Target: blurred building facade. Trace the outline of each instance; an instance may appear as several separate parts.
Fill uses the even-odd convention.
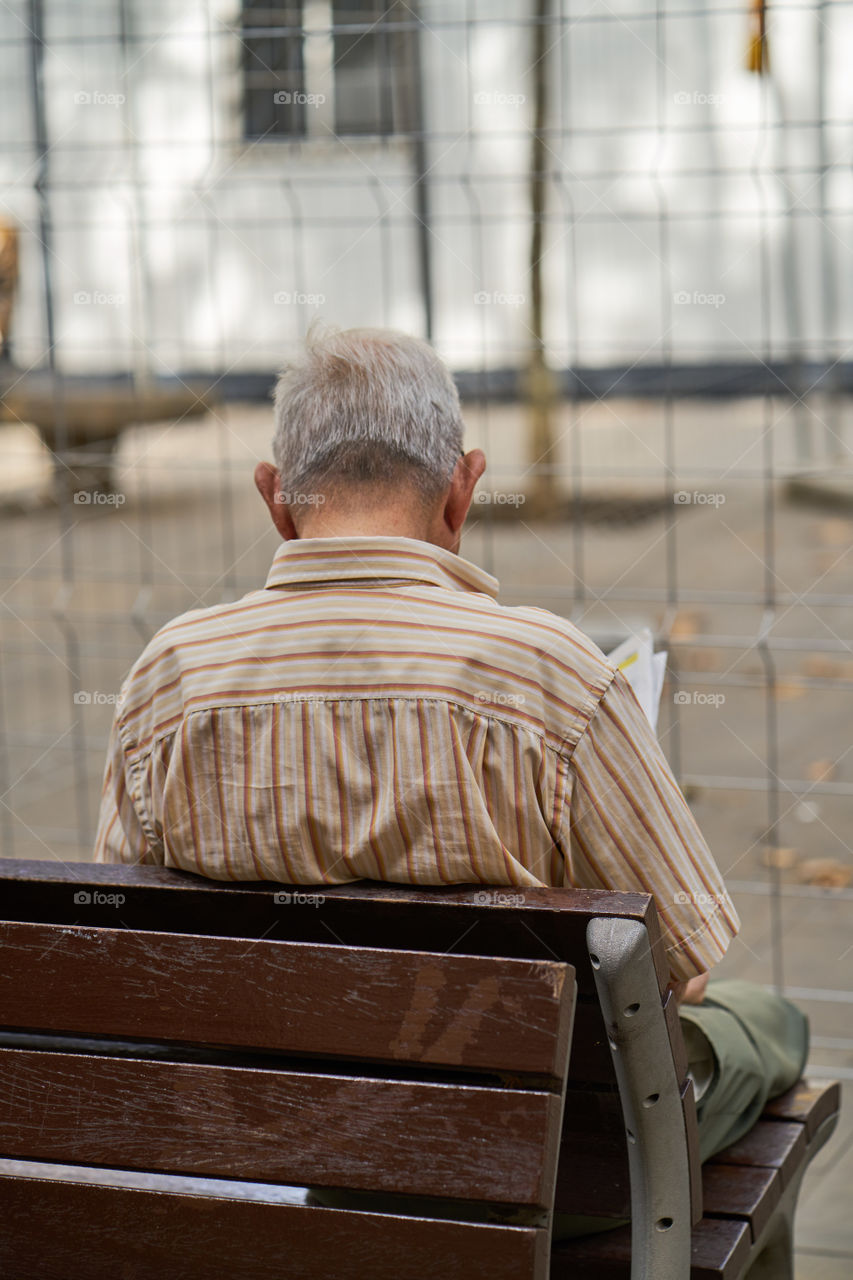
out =
[[[11,0],[0,9],[0,194],[4,219],[20,229],[20,279],[12,335],[13,357],[21,367],[43,364],[52,331],[57,368],[71,372],[268,374],[316,314],[338,325],[390,325],[430,336],[457,370],[518,369],[531,345],[531,136],[537,92],[544,93],[543,325],[548,361],[556,369],[622,369],[634,386],[640,369],[710,365],[708,387],[758,388],[763,366],[789,361],[845,381],[853,326],[853,297],[846,287],[853,206],[853,106],[847,54],[853,42],[853,6],[842,1],[774,4],[768,28],[769,71],[747,71],[748,9],[711,0],[694,7],[621,0],[618,8],[583,0],[497,0],[464,6],[445,0],[385,4],[383,0],[311,0],[276,6],[230,0]],[[534,57],[538,21],[548,24],[544,58]]]

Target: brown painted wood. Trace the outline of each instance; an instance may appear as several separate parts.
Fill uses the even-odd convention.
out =
[[[604,1088],[576,1088],[571,1082],[566,1094],[560,1155],[557,1173],[555,1208],[566,1212],[623,1218],[630,1215],[630,1181],[627,1145],[620,1097],[615,1091]],[[691,1081],[687,1080],[683,1087],[682,1097],[692,1174],[691,1193],[692,1222],[702,1219],[702,1167],[699,1161],[698,1133]]]
[[[629,1166],[623,1119],[603,1018],[598,1005],[582,999],[576,1009],[557,1183],[556,1208],[576,1213],[623,1217],[630,1214]],[[702,1219],[701,1171],[696,1111],[691,1081],[686,1076],[686,1056],[675,1004],[671,995],[664,1008],[668,1026],[676,1041],[673,1052],[676,1070],[681,1070],[683,1108],[691,1173],[691,1210],[694,1223]]]
[[[829,1118],[839,1113],[841,1102],[840,1084],[836,1082],[813,1081],[802,1079],[784,1094],[768,1103],[761,1119],[804,1123],[809,1143],[819,1127]]]
[[[554,1246],[550,1280],[602,1280],[629,1280],[631,1260],[631,1230],[630,1226]],[[706,1218],[694,1228],[691,1245],[691,1263],[690,1280],[740,1280],[749,1255],[751,1244],[749,1229],[745,1223],[736,1219],[722,1220]]]
[[[574,1014],[574,1026],[569,1067],[569,1079],[576,1086],[588,1084],[596,1086],[605,1085],[611,1088],[617,1087],[611,1051],[609,1047],[604,1019],[597,999],[587,997],[577,1002]]]
[[[559,1100],[545,1091],[473,1087],[252,1068],[140,1062],[30,1052],[27,1066],[3,1076],[7,1053],[23,1061],[24,1051],[0,1050],[0,1086],[25,1134],[53,1156],[26,1151],[29,1158],[111,1163],[126,1167],[440,1195],[507,1203],[548,1205],[547,1165],[557,1141]],[[364,883],[301,892],[323,894],[322,906],[274,901],[282,885],[223,885],[159,868],[73,866],[0,863],[0,890],[8,918],[74,925],[66,934],[93,938],[81,986],[102,988],[113,965],[96,966],[97,938],[116,937],[115,947],[141,946],[153,936],[162,948],[139,1006],[155,1019],[167,1016],[155,1006],[183,931],[192,932],[196,956],[235,961],[240,947],[261,954],[284,990],[301,953],[372,949],[381,959],[390,947],[405,952],[409,988],[399,1003],[375,1001],[381,1035],[428,991],[434,993],[417,952],[436,947],[457,960],[460,992],[469,955],[554,959],[577,963],[581,987],[554,1206],[574,1213],[630,1212],[628,1165],[621,1110],[586,955],[585,925],[595,914],[640,919],[650,930],[662,991],[666,978],[653,903],[642,896],[554,890],[524,891],[522,904],[505,905],[514,891],[456,886],[436,890]],[[837,1087],[803,1084],[774,1102],[756,1129],[704,1168],[708,1211],[693,1234],[693,1280],[735,1280],[746,1263],[752,1232],[759,1234],[806,1152],[807,1137],[838,1108]],[[226,981],[225,1008],[247,1001],[248,1008],[216,1020],[217,1038],[209,1041],[203,1016],[191,1000],[181,1037],[124,1030],[112,1033],[160,1038],[346,1057],[307,1009],[299,1014],[308,1049],[297,1050],[256,1038],[286,1021],[264,988]],[[625,1230],[559,1247],[552,1276],[629,1275],[630,1232]],[[426,1019],[427,1034],[414,1038],[413,1061],[448,1066],[453,1056],[435,1057],[439,1024]],[[466,1061],[466,1053],[484,1053],[489,1036],[462,1032],[453,1044],[464,1067],[483,1070],[486,1063]],[[679,1079],[687,1070],[675,1000],[664,1007]],[[698,1172],[695,1111],[689,1086],[682,1093],[692,1163]],[[222,992],[224,964],[200,965],[211,998]],[[61,1017],[63,1011],[45,976],[36,1003]],[[120,977],[113,1006],[125,1017],[134,982]],[[481,1024],[512,1003],[504,987],[498,1005],[475,1005]],[[74,892],[125,896],[125,902],[73,903]],[[128,975],[146,974],[144,957],[136,953],[128,962]],[[244,1025],[246,1039],[223,1038],[222,1028]],[[6,934],[7,939],[36,938],[36,925]],[[80,1026],[61,1028],[94,1034],[80,1003]],[[375,1217],[329,1210],[305,1209],[348,1219]],[[81,1134],[74,1138],[73,1118],[87,1110]],[[36,1002],[22,996],[11,1008],[16,1014]],[[353,993],[373,977],[367,962]],[[475,1185],[477,1158],[489,1166]],[[54,976],[66,965],[61,943]],[[698,1177],[692,1191],[694,1217],[698,1209]],[[355,1011],[350,1019],[353,1039],[360,1030]],[[501,1068],[510,1083],[519,1066]],[[77,1142],[77,1155],[55,1153]],[[299,971],[311,990],[310,965]],[[262,1206],[278,1216],[287,1206]],[[543,1043],[552,1034],[539,1020]],[[120,1190],[124,1198],[149,1194]],[[533,1101],[532,1116],[518,1112]],[[156,929],[137,939],[133,930]],[[393,986],[390,969],[381,980]]]
[[[1,1026],[142,1039],[162,1039],[365,1060],[386,1060],[546,1075],[559,1080],[564,1070],[571,1019],[572,972],[555,963],[441,955],[360,948],[222,938],[61,925],[0,923],[0,1022]]]
[[[701,1221],[703,1216],[702,1166],[700,1158],[699,1135],[693,1081],[688,1078],[684,1083],[681,1090],[681,1100],[688,1151],[691,1201],[691,1220],[694,1225]]]
[[[616,1091],[596,1090],[576,1090],[569,1087],[566,1096],[555,1196],[555,1209],[567,1212],[623,1218],[630,1215],[630,1186],[627,1147],[620,1099]]]
[[[712,1164],[772,1168],[778,1169],[783,1191],[805,1158],[807,1146],[805,1125],[799,1123],[773,1120],[759,1120],[745,1137],[712,1157]]]
[[[548,1206],[553,1192],[552,1160],[559,1134],[560,1098],[552,1093],[319,1075],[235,1067],[204,1066],[2,1048],[0,1052],[0,1150],[7,1157],[255,1180]]]
[[[585,997],[579,999],[575,1008],[574,1031],[571,1055],[569,1079],[576,1086],[583,1084],[616,1086],[616,1078],[604,1020],[597,999]],[[673,1056],[677,1078],[682,1085],[687,1079],[687,1067],[686,1052],[676,1009],[667,1003],[665,1007],[665,1015],[670,1035],[675,1037]]]
[[[688,1063],[687,1054],[679,1018],[677,1001],[674,994],[671,990],[666,997],[664,1004],[664,1012],[673,1053],[676,1077],[680,1083],[687,1078]]]
[[[569,1069],[569,1081],[575,1087],[589,1086],[617,1088],[612,1054],[608,1042],[605,1024],[597,999],[586,997],[578,999],[574,1016],[574,1028]],[[675,1029],[678,1039],[673,1053],[676,1069],[683,1068],[678,1078],[682,1083],[686,1082],[686,1057],[679,1023],[676,1016]],[[668,1026],[672,1034],[672,1014],[667,1015]]]
[[[769,1221],[783,1193],[779,1169],[771,1168],[708,1164],[704,1167],[702,1188],[706,1216],[729,1218],[733,1217],[742,1218],[748,1223],[753,1241],[757,1240]]]
[[[690,1280],[740,1280],[750,1254],[751,1240],[748,1225],[736,1219],[724,1220],[705,1218],[693,1230],[691,1241],[691,1265]]]
[[[363,881],[337,886],[298,886],[300,893],[322,893],[322,906],[275,903],[275,894],[287,891],[289,886],[257,882],[222,883],[165,868],[0,859],[0,896],[3,917],[9,920],[64,923],[239,937],[363,945],[386,948],[567,961],[575,965],[579,990],[594,997],[595,989],[584,938],[588,920],[598,915],[637,919],[647,927],[662,992],[669,974],[655,906],[649,895],[605,891],[472,886],[410,887]],[[77,896],[89,893],[91,902],[74,901]],[[513,898],[522,899],[516,906],[506,904]],[[110,901],[120,894],[124,902]]]
[[[546,1233],[540,1230],[419,1219],[88,1185],[19,1179],[0,1179],[0,1271],[11,1280],[37,1276],[41,1280],[167,1280],[257,1280],[261,1277],[302,1276],[318,1280],[440,1280],[458,1276],[470,1280],[545,1280],[548,1273]]]

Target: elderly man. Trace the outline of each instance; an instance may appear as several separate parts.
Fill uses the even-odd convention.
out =
[[[481,450],[464,451],[459,400],[451,376],[429,346],[403,334],[380,330],[316,331],[279,380],[275,402],[274,465],[260,463],[254,478],[281,539],[264,588],[234,603],[189,612],[164,627],[150,643],[124,683],[110,742],[95,859],[160,864],[223,880],[263,879],[308,885],[368,878],[402,883],[588,887],[652,893],[659,912],[697,1090],[703,1157],[745,1133],[771,1094],[786,1089],[801,1072],[807,1045],[806,1021],[792,1005],[742,983],[704,983],[740,927],[725,885],[642,711],[624,677],[572,623],[541,608],[501,606],[496,579],[459,556],[461,530],[486,460]]]

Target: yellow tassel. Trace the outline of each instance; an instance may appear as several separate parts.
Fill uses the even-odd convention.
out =
[[[751,0],[750,27],[750,34],[746,60],[746,69],[752,73],[761,74],[769,70],[769,59],[766,29],[766,5],[765,0]]]

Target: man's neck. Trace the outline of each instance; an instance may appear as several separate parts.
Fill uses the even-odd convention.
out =
[[[298,535],[300,539],[310,538],[370,536],[403,537],[427,541],[432,540],[430,522],[418,508],[414,498],[401,501],[393,505],[357,506],[324,503],[302,509]]]
[[[374,522],[365,520],[342,521],[338,520],[324,521],[317,518],[304,523],[298,532],[298,539],[325,538],[375,537],[377,536],[410,538],[425,541],[430,541],[426,530],[402,523],[396,524],[385,521]]]

